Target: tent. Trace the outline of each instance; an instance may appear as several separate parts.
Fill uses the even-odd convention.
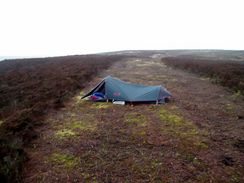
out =
[[[148,86],[126,82],[110,76],[108,76],[105,78],[96,86],[89,92],[84,96],[81,99],[91,96],[95,93],[99,93],[104,95],[103,99],[101,100],[108,101],[122,101],[136,103],[134,102],[145,103],[163,103],[168,99],[172,96],[171,95],[164,87],[160,86]]]

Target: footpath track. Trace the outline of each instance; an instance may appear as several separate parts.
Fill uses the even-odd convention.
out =
[[[244,158],[243,154],[244,126],[244,120],[240,118],[244,113],[244,102],[221,86],[212,84],[207,78],[201,78],[197,76],[183,71],[170,68],[157,59],[132,59],[124,61],[117,62],[96,78],[79,94],[66,103],[64,108],[50,113],[38,131],[41,136],[26,148],[30,160],[25,164],[23,176],[26,183],[41,182],[132,182],[244,182]],[[165,105],[128,105],[122,106],[109,103],[95,103],[80,100],[80,96],[97,84],[106,75],[111,75],[130,82],[151,85],[164,85],[173,95],[173,99]]]

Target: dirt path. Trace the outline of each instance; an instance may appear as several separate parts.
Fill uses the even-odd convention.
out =
[[[45,123],[39,130],[41,135],[37,140],[26,149],[30,158],[24,169],[24,182],[158,182],[244,182],[244,158],[243,154],[244,126],[244,120],[240,119],[244,114],[244,102],[221,87],[212,84],[206,79],[178,70],[168,68],[161,61],[154,59],[136,59],[116,63],[108,70],[92,81],[86,90],[90,89],[106,75],[111,75],[127,81],[150,85],[163,85],[173,94],[174,98],[171,102],[165,105],[156,105],[118,106],[107,103],[93,103],[86,101],[81,101],[79,96],[74,97],[62,110],[50,113]]]

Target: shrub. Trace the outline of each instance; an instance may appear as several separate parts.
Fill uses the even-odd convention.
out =
[[[239,61],[223,60],[210,60],[202,59],[187,57],[169,57],[161,59],[167,65],[182,69],[187,70],[191,72],[199,74],[204,76],[211,77],[214,82],[230,88],[237,92],[240,91],[243,96],[244,92],[244,62]]]
[[[32,59],[9,60],[0,62],[0,121],[4,121],[0,127],[0,179],[4,182],[20,182],[21,178],[20,174],[22,165],[26,157],[22,147],[27,144],[34,138],[38,138],[38,134],[35,131],[35,127],[42,124],[43,117],[46,115],[49,110],[63,107],[65,101],[79,90],[83,88],[85,85],[92,77],[108,67],[116,61],[121,60],[123,56],[89,55],[85,55],[83,56],[74,56]]]

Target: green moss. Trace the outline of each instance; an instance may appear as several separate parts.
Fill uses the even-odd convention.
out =
[[[162,122],[165,123],[170,129],[170,127],[174,129],[173,130],[177,131],[181,131],[180,132],[183,136],[187,136],[187,134],[192,135],[196,135],[198,134],[198,130],[196,126],[191,122],[178,115],[174,114],[171,113],[171,112],[164,109],[160,109],[159,112],[159,116]]]
[[[173,114],[172,114],[168,111],[164,109],[160,109],[159,114],[161,120],[164,121],[168,122],[169,123],[174,125],[179,126],[187,122],[181,117],[177,115]]]
[[[94,131],[96,129],[96,125],[92,124],[88,122],[80,121],[74,121],[76,122],[72,122],[70,126],[72,129],[78,129],[84,131]]]
[[[173,127],[167,127],[165,130],[165,128],[161,130],[164,132],[175,137],[181,138],[182,140],[186,139],[184,140],[192,140],[190,141],[197,140],[192,138],[197,138],[197,137],[199,133],[197,130],[198,129],[191,129],[191,127],[188,128],[190,129],[184,129]]]
[[[111,107],[111,103],[103,102],[94,102],[91,107],[93,108],[100,109],[105,109]]]
[[[92,131],[96,130],[96,124],[93,122],[91,122],[91,119],[87,119],[87,121],[76,121],[68,123],[68,122],[66,123],[64,128],[59,130],[55,133],[55,137],[58,138],[64,139],[65,138],[72,138],[77,136],[79,132],[79,130],[82,131]]]
[[[209,147],[207,143],[205,142],[195,142],[194,145],[199,149],[208,149]]]
[[[143,115],[139,113],[130,113],[126,115],[125,115],[124,119],[125,123],[129,124],[130,125],[136,125],[142,127],[148,126],[147,125],[148,121],[145,115]]]
[[[53,153],[49,158],[50,161],[56,164],[64,166],[67,168],[73,168],[78,165],[80,161],[79,158],[69,154],[57,153]]]
[[[159,116],[161,120],[166,126],[166,127],[167,128],[163,127],[163,131],[169,132],[171,135],[175,136],[179,136],[183,138],[185,138],[195,136],[199,134],[197,127],[191,122],[186,120],[182,117],[178,116],[180,115],[172,114],[171,112],[164,109],[160,109],[159,112]]]
[[[70,138],[76,136],[76,133],[73,131],[69,129],[64,129],[57,131],[55,134],[56,137],[61,138]]]
[[[199,133],[198,129],[195,128],[197,127],[189,126],[189,129],[185,129],[187,130],[181,132],[182,137],[190,137],[198,135]]]
[[[186,120],[182,117],[169,111],[165,109],[159,109],[159,116],[163,124],[161,128],[162,133],[171,136],[180,140],[180,144],[179,147],[180,147],[182,151],[184,151],[188,152],[194,150],[203,150],[208,149],[208,144],[204,142],[204,139],[209,135],[205,134],[205,131],[200,131],[196,125],[193,122]]]

